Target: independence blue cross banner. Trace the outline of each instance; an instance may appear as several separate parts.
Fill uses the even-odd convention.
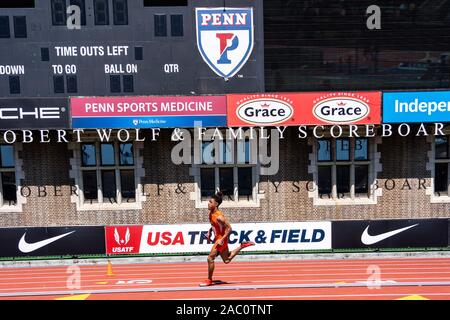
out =
[[[197,45],[200,53],[203,59],[216,74],[227,79],[233,77],[245,64],[253,51],[254,39],[253,8],[196,8],[196,21]]]
[[[450,122],[450,91],[432,91],[428,92],[399,92],[383,93],[383,123],[415,123],[438,122]]]

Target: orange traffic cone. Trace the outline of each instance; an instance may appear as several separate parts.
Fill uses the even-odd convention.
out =
[[[107,276],[114,276],[113,270],[112,268],[112,264],[108,259],[107,270]]]

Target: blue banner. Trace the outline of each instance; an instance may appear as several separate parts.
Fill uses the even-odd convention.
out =
[[[72,127],[79,129],[89,129],[102,128],[106,129],[113,128],[172,128],[178,127],[183,128],[191,128],[200,122],[202,127],[226,127],[226,116],[218,116],[154,116],[147,117],[143,116],[139,117],[106,117],[92,118],[94,117],[76,118],[72,118]]]
[[[429,92],[397,92],[383,93],[383,123],[415,123],[438,122],[450,122],[450,91],[433,91]]]

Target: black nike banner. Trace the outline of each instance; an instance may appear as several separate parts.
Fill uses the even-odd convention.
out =
[[[332,249],[338,249],[363,248],[415,248],[438,247],[447,247],[449,244],[449,223],[448,219],[414,219],[410,220],[383,220],[361,221],[332,221]]]
[[[92,226],[94,227],[50,227],[28,228],[0,228],[0,257],[40,256],[72,256],[96,254],[105,254],[105,234],[104,227]]]

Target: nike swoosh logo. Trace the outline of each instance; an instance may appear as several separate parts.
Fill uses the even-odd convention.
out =
[[[21,252],[25,253],[29,253],[35,251],[52,243],[75,232],[77,230],[74,230],[74,231],[54,237],[34,243],[27,243],[25,239],[26,233],[23,235],[19,242],[18,247]]]
[[[363,244],[367,245],[371,245],[379,242],[395,235],[405,231],[418,225],[419,224],[414,225],[399,229],[388,232],[374,236],[369,235],[368,230],[370,225],[365,229],[361,237],[361,240]]]

